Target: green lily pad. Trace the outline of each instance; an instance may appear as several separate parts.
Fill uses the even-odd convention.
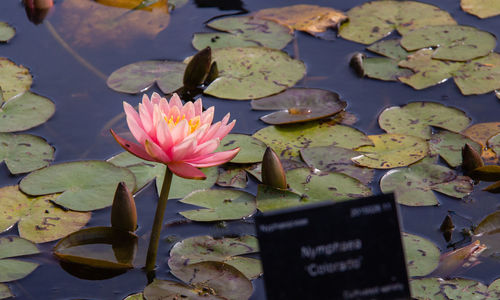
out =
[[[461,0],[460,4],[462,9],[468,13],[478,16],[480,18],[487,18],[495,16],[500,14],[500,3],[495,0]]]
[[[14,296],[7,285],[3,284],[0,284],[0,299],[5,299],[9,298],[14,297]]]
[[[360,146],[372,144],[371,140],[362,132],[354,128],[329,122],[320,123],[316,121],[298,124],[293,124],[285,126],[268,126],[256,132],[253,136],[262,141],[272,148],[281,158],[290,159],[299,156],[299,150],[311,147],[328,146],[334,146],[351,149],[356,148]]]
[[[448,131],[441,131],[433,135],[429,142],[429,148],[431,155],[439,155],[446,161],[449,166],[454,167],[459,167],[462,163],[462,149],[467,143],[480,154],[482,148],[480,144],[475,142],[469,138],[461,134]]]
[[[384,169],[407,166],[427,156],[429,149],[427,141],[421,138],[413,136],[398,134],[384,134],[380,135],[367,136],[372,140],[374,146],[363,146],[356,149],[361,154],[352,158],[352,161],[359,165],[376,169]]]
[[[341,148],[333,146],[327,146],[323,147],[313,147],[300,150],[301,157],[306,162],[309,167],[325,171],[342,173],[357,179],[365,185],[369,184],[372,180],[375,172],[373,169],[361,167],[356,165],[352,162],[351,158],[360,154],[353,150]]]
[[[304,122],[324,118],[335,114],[344,110],[347,104],[341,100],[339,94],[329,91],[320,89],[298,88],[291,88],[279,94],[267,98],[251,101],[252,110],[279,110],[260,118],[263,122],[274,125],[296,123]]]
[[[449,107],[439,103],[429,102],[413,102],[400,107],[394,106],[386,109],[379,115],[379,124],[382,129],[389,133],[395,133],[411,135],[427,139],[431,139],[431,126],[442,128],[454,132],[460,132],[468,126],[471,120],[464,112],[456,108]]]
[[[411,75],[402,76],[398,78],[401,82],[409,85],[418,90],[422,89],[442,83],[453,76],[454,73],[465,64],[458,62],[453,62],[436,60],[432,58],[433,50],[429,49],[422,49],[408,56],[407,59],[399,62],[399,66],[410,69],[415,73]]]
[[[410,283],[412,295],[413,298],[421,300],[433,299],[442,300],[476,299],[477,300],[492,300],[500,298],[500,291],[498,285],[498,281],[495,281],[488,287],[478,281],[460,278],[455,278],[448,280],[432,277],[434,278],[425,278],[412,280]]]
[[[368,2],[350,9],[347,13],[349,20],[340,26],[339,35],[345,39],[365,44],[371,44],[388,35],[393,31],[396,30],[403,35],[412,30],[423,27],[433,25],[451,25],[456,23],[449,13],[435,6],[418,2],[410,1],[389,1],[376,1]]]
[[[397,81],[401,77],[405,77],[410,76],[414,73],[408,69],[402,68],[398,65],[398,61],[393,59],[377,57],[371,57],[363,59],[363,65],[364,75],[371,78],[376,79],[387,81]]]
[[[123,299],[124,300],[145,300],[145,299],[143,295],[143,293],[138,293],[130,295]]]
[[[473,188],[472,182],[470,178],[462,176],[458,176],[454,171],[443,166],[422,162],[406,168],[392,170],[386,173],[381,179],[380,186],[383,193],[389,193],[394,192],[398,203],[410,206],[419,206],[438,205],[439,203],[432,190],[457,198],[463,198],[472,192]]]
[[[388,40],[383,40],[373,44],[366,48],[368,50],[377,54],[393,59],[398,61],[405,60],[408,55],[413,52],[409,52],[400,45],[400,39],[386,39]]]
[[[255,212],[256,204],[254,196],[246,192],[236,190],[219,189],[215,190],[198,190],[190,194],[179,202],[203,207],[203,209],[190,210],[181,212],[179,213],[190,220],[207,222],[208,221],[235,220],[250,216]]]
[[[318,201],[316,201],[302,197],[301,195],[295,193],[288,190],[283,190],[272,187],[264,184],[259,184],[256,199],[257,203],[257,207],[260,211],[265,212],[280,209],[288,208],[297,206],[310,204]]]
[[[290,190],[312,201],[318,201],[331,200],[336,202],[346,200],[370,196],[372,194],[370,188],[364,185],[358,180],[342,173],[332,173],[328,172],[318,173],[311,172],[309,168],[298,168],[286,172],[286,175]]]
[[[108,161],[113,164],[120,167],[125,167],[131,171],[135,175],[137,186],[134,190],[134,193],[141,189],[151,181],[156,179],[156,186],[158,194],[160,194],[165,173],[165,165],[163,164],[143,160],[125,151],[109,159]],[[169,195],[169,199],[183,198],[194,190],[207,189],[213,186],[217,180],[218,174],[217,167],[201,169],[207,177],[205,180],[193,180],[181,178],[177,176],[173,176]]]
[[[156,83],[163,93],[168,94],[173,92],[183,86],[183,78],[185,69],[187,65],[181,62],[169,61],[151,61],[141,61],[124,66],[116,70],[108,77],[107,82],[108,87],[119,92],[134,94],[143,92]]]
[[[15,63],[8,59],[0,56],[0,68],[3,72],[0,72],[0,78],[1,86],[3,93],[3,97],[6,101],[17,95],[21,94],[30,89],[32,82],[32,77],[28,69],[20,65],[16,65]]]
[[[229,238],[215,239],[209,236],[198,236],[185,239],[175,244],[170,251],[170,256],[168,263],[170,269],[175,270],[180,269],[187,265],[207,261],[214,261],[226,263],[234,267],[244,274],[249,279],[257,279],[262,273],[261,262],[257,259],[239,256],[241,255],[259,252],[257,240],[254,236],[245,235],[237,238]]]
[[[482,94],[490,92],[500,88],[500,54],[493,52],[488,55],[488,56],[473,60],[466,64],[454,74],[454,81],[464,95],[478,94]]]
[[[257,163],[248,166],[244,168],[246,172],[253,176],[256,179],[260,182],[262,182],[262,165],[261,163]]]
[[[459,25],[441,25],[439,26],[430,26],[413,30],[403,35],[400,43],[406,50],[411,51],[423,48],[432,47],[437,47],[432,54],[432,58],[436,59],[458,61],[466,61],[487,55],[496,47],[496,38],[490,33],[478,29],[474,27]]]
[[[211,294],[212,290],[208,289],[204,291],[200,291],[200,289],[196,287],[183,284],[178,282],[172,281],[153,279],[155,280],[144,289],[143,296],[148,300],[180,299],[189,300],[223,300],[227,299],[216,295]]]
[[[230,17],[217,19],[207,24],[208,27],[228,33],[198,33],[194,35],[193,41],[193,45],[198,51],[208,46],[214,49],[228,47],[237,47],[260,46],[277,49],[282,49],[293,39],[293,35],[287,27],[271,21],[260,19],[250,16],[245,16],[241,17]]]
[[[219,173],[216,184],[220,186],[227,187],[241,188],[242,189],[247,186],[247,174],[244,168],[238,166],[236,167],[227,165],[218,169]]]
[[[53,102],[46,98],[30,92],[25,92],[25,93],[17,96],[4,103],[4,104],[0,109],[0,132],[13,132],[26,130],[37,126],[46,122],[55,112],[55,106]]]
[[[15,36],[16,30],[6,22],[0,22],[0,42],[6,43],[7,42],[8,42]]]
[[[242,164],[261,162],[266,148],[266,144],[259,140],[251,136],[243,134],[228,134],[222,140],[219,147],[216,151],[224,151],[231,150],[237,147],[241,148],[235,158],[234,158],[229,162],[234,163],[244,163]]]
[[[419,236],[403,232],[402,235],[406,258],[408,271],[410,277],[419,276],[424,276],[432,272],[438,266],[440,254],[440,250],[431,241]]]
[[[259,47],[247,47],[243,48],[227,48],[215,49],[212,53],[212,59],[217,62],[219,73],[219,77],[212,82],[204,91],[206,94],[225,99],[242,100],[255,99],[264,97],[278,93],[292,86],[305,75],[305,66],[303,62],[292,58],[284,52],[274,49]]]
[[[31,173],[22,180],[19,186],[21,190],[29,195],[36,196],[57,193],[63,193],[53,201],[57,204],[72,210],[81,211],[89,211],[103,208],[111,205],[118,183],[123,181],[131,189],[135,188],[135,179],[133,173],[127,169],[117,167],[110,163],[101,161],[79,161],[54,165]]]
[[[31,242],[15,236],[8,236],[4,237],[0,237],[0,283],[14,281],[25,277],[34,271],[38,267],[37,263],[23,261],[10,258],[16,257],[35,254],[39,253],[38,248]]]
[[[7,186],[0,189],[0,199],[2,199],[0,206],[0,232],[5,231],[18,222],[18,230],[20,236],[35,243],[43,243],[59,239],[69,234],[82,228],[90,220],[91,214],[64,210],[52,203],[56,199],[58,195],[52,195],[37,197],[30,197],[19,191],[18,186]]]
[[[7,167],[12,174],[17,174],[30,172],[43,167],[48,166],[50,162],[54,159],[54,148],[47,143],[44,139],[33,135],[24,134],[18,135],[7,133],[0,133],[0,140],[2,141],[0,145],[0,161],[5,161]]]
[[[171,270],[172,274],[181,280],[203,291],[206,290],[214,291],[216,296],[217,295],[229,300],[245,300],[249,299],[253,291],[253,287],[251,281],[246,278],[245,275],[230,265],[219,262],[209,261],[211,262],[202,262],[188,265],[181,269]],[[146,298],[149,300],[149,296],[145,293]]]
[[[496,134],[496,135],[490,138],[487,143],[488,147],[489,148],[493,150],[497,155],[498,156],[500,156],[500,134]]]

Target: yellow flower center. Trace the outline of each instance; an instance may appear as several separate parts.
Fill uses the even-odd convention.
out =
[[[200,117],[198,116],[196,116],[188,121],[188,124],[190,129],[190,133],[194,132],[194,131],[200,127],[201,123]],[[185,119],[185,115],[181,115],[183,116],[176,116],[178,117],[174,119],[172,115],[168,120],[166,116],[165,118],[166,123],[167,122],[170,129],[172,129],[181,121]]]

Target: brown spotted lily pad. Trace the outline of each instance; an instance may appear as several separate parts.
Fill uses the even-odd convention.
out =
[[[477,151],[479,153],[481,150],[481,145],[461,134],[444,130],[437,133],[433,134],[429,142],[429,147],[431,155],[439,155],[447,162],[449,166],[454,167],[460,166],[462,163],[462,148],[467,144]]]
[[[32,77],[28,69],[21,65],[17,65],[9,59],[0,56],[0,70],[1,68],[0,76],[1,88],[3,92],[3,96],[4,100],[7,100],[26,91],[30,89],[32,82]]]
[[[460,4],[462,9],[468,13],[478,16],[480,18],[487,18],[495,16],[500,14],[500,3],[495,0],[461,0]]]
[[[52,203],[57,197],[57,195],[50,195],[38,197],[30,197],[19,191],[18,186],[7,186],[0,189],[0,220],[0,232],[7,230],[17,223],[20,236],[35,243],[43,243],[59,239],[82,228],[89,220],[92,214],[64,210]]]
[[[347,104],[341,100],[338,94],[330,91],[319,89],[295,88],[291,88],[279,94],[270,97],[252,101],[251,104],[253,110],[279,110],[259,118],[266,123],[274,125],[296,123],[304,122],[324,118],[335,114],[343,110]]]
[[[462,133],[483,146],[481,155],[484,160],[488,162],[496,161],[497,155],[489,148],[487,148],[487,143],[489,139],[495,135],[500,133],[500,122],[490,122],[486,123],[481,123],[475,124],[462,131]]]
[[[209,236],[198,236],[185,239],[175,244],[170,251],[170,257],[168,261],[169,267],[173,270],[179,269],[187,265],[207,261],[216,261],[225,263],[234,267],[243,273],[247,278],[252,279],[259,277],[262,273],[261,265],[259,260],[252,258],[240,256],[247,254],[259,252],[257,240],[254,236],[245,235],[240,237],[215,239]]]
[[[414,73],[408,69],[402,68],[398,65],[398,61],[393,59],[380,57],[370,57],[362,59],[362,69],[363,75],[370,78],[388,81],[398,81],[399,78],[404,77],[410,76]]]
[[[431,102],[413,102],[403,106],[396,106],[385,109],[379,116],[379,124],[382,129],[389,133],[407,134],[427,139],[431,138],[431,126],[442,128],[454,132],[459,132],[466,128],[470,122],[470,118],[462,111],[456,108],[449,107],[439,103]]]
[[[464,176],[459,176],[452,170],[442,166],[425,162],[422,162],[411,166],[407,168],[396,169],[388,172],[383,176],[380,182],[380,186],[383,193],[389,193],[394,192],[398,203],[410,206],[421,206],[438,205],[439,203],[433,191],[439,192],[455,198],[462,198],[468,195],[472,192],[473,188],[472,180],[468,177]]]
[[[49,145],[44,139],[33,135],[24,134],[18,135],[7,133],[0,133],[0,161],[4,160],[7,167],[12,174],[16,174],[30,172],[43,167],[48,166],[53,159],[54,152],[54,148]]]
[[[190,300],[224,300],[228,298],[225,298],[212,294],[212,290],[208,289],[199,291],[201,290],[197,287],[191,286],[181,283],[174,281],[160,280],[156,279],[145,288],[143,294],[138,295],[139,300],[149,299],[147,300],[179,299]],[[135,298],[126,298],[126,300],[138,300]]]
[[[438,266],[440,254],[440,251],[434,243],[422,237],[407,233],[402,233],[404,247],[406,256],[408,272],[410,277],[419,276],[424,276],[430,273]]]
[[[245,170],[245,166],[232,166],[227,165],[219,168],[218,171],[219,173],[216,184],[223,187],[229,187],[240,188],[244,189],[247,185],[247,173]]]
[[[499,280],[492,282],[489,287],[485,286],[483,283],[473,280],[461,278],[455,278],[448,280],[444,280],[440,278],[433,277],[429,278],[425,278],[415,279],[410,281],[411,293],[413,298],[420,300],[434,299],[439,300],[479,299],[490,300],[499,299],[500,295]]]
[[[454,81],[464,95],[482,94],[490,92],[500,88],[500,53],[493,52],[487,56],[477,59],[471,61],[466,64],[454,74]]]
[[[0,238],[0,283],[14,281],[25,277],[34,271],[38,267],[38,263],[24,261],[16,259],[12,259],[18,257],[27,255],[38,254],[39,252],[38,248],[32,243],[16,236],[5,236]]]

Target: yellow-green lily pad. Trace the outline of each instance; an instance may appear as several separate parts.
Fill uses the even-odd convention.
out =
[[[14,281],[25,277],[34,271],[38,267],[38,263],[24,261],[11,258],[35,254],[39,253],[38,247],[32,243],[16,236],[5,236],[0,238],[0,283]]]
[[[35,94],[30,92],[26,92],[11,98],[0,107],[0,132],[8,132],[23,131],[35,127],[44,123],[55,113],[55,106],[53,102],[47,98]],[[1,60],[0,62],[0,70],[1,68]]]
[[[173,92],[183,86],[183,76],[187,65],[181,62],[169,61],[152,61],[141,61],[124,66],[116,70],[108,77],[107,82],[108,87],[116,91],[126,93],[135,94],[146,90],[156,83],[163,93],[168,94]]]
[[[6,43],[7,42],[8,42],[15,36],[16,32],[16,31],[12,26],[5,22],[0,22],[0,42]]]
[[[79,161],[75,162],[63,163],[55,165],[35,171],[27,176],[20,182],[19,186],[22,191],[28,195],[37,196],[58,193],[63,193],[53,200],[57,204],[72,210],[81,211],[89,211],[103,208],[111,205],[118,183],[123,181],[132,191],[135,187],[135,178],[132,172],[125,168],[121,168],[107,162],[99,161]]]
[[[500,134],[496,134],[488,140],[487,145],[489,146],[487,147],[491,149],[498,155],[496,156],[500,156]]]
[[[229,134],[223,138],[218,149],[215,151],[224,151],[231,150],[239,146],[240,150],[238,153],[230,162],[240,164],[252,163],[261,162],[266,148],[266,144],[259,140],[251,136],[243,134]]]
[[[454,132],[459,132],[468,127],[471,120],[464,112],[456,108],[449,107],[439,103],[431,102],[413,102],[400,107],[394,106],[386,109],[379,115],[379,124],[382,129],[389,133],[395,133],[411,135],[427,139],[431,139],[431,126],[442,128]]]
[[[54,158],[54,148],[47,143],[44,139],[33,135],[23,134],[18,135],[7,133],[0,133],[0,161],[5,161],[6,166],[12,174],[17,174],[30,172],[49,165]]]
[[[256,99],[264,97],[278,93],[292,86],[305,75],[305,66],[303,62],[299,60],[293,59],[287,54],[279,50],[262,47],[244,47],[242,48],[227,48],[215,49],[212,53],[212,60],[217,62],[219,73],[219,77],[212,82],[204,91],[206,94],[225,99],[241,100]]]
[[[240,256],[247,254],[259,252],[257,240],[254,236],[247,235],[239,237],[233,238],[225,238],[215,239],[210,236],[196,236],[185,239],[175,244],[170,251],[170,256],[168,263],[170,269],[174,270],[179,269],[187,265],[207,261],[214,261],[226,263],[234,267],[244,274],[249,279],[257,279],[262,273],[261,262],[257,259]]]
[[[255,212],[256,206],[255,197],[247,192],[237,190],[221,189],[216,189],[212,190],[198,190],[193,192],[179,202],[199,206],[204,208],[199,209],[183,211],[179,213],[190,220],[205,222],[228,220],[235,220],[250,216]]]
[[[368,136],[372,141],[374,145],[372,146],[363,146],[356,149],[361,154],[352,158],[352,161],[361,166],[377,169],[386,169],[407,166],[427,156],[429,150],[427,140],[413,136],[398,134],[383,134],[381,135],[376,135]]]
[[[17,65],[9,59],[0,56],[0,78],[1,86],[3,93],[3,97],[6,101],[17,95],[21,94],[30,89],[32,82],[32,77],[28,69],[21,65]]]
[[[488,93],[500,88],[500,54],[495,52],[494,52],[484,57],[470,61],[454,73],[454,81],[464,95],[481,94]]]
[[[319,89],[297,88],[291,88],[279,94],[265,98],[251,101],[252,110],[278,110],[260,118],[263,122],[274,125],[297,123],[319,119],[327,117],[343,111],[347,104],[341,100],[338,94],[330,91]]]
[[[462,9],[468,13],[475,15],[480,18],[487,18],[495,16],[500,14],[500,3],[495,0],[461,0],[460,4]]]
[[[52,203],[59,196],[55,194],[51,195],[36,197],[30,197],[19,191],[18,186],[7,186],[0,189],[0,232],[5,231],[17,223],[20,236],[35,243],[43,243],[59,239],[82,228],[90,219],[92,213],[78,212],[64,210]]]
[[[7,285],[3,284],[0,284],[0,299],[7,299],[13,297],[15,297],[14,296]]]
[[[200,290],[198,287],[190,286],[176,281],[160,280],[156,279],[145,288],[143,293],[143,297],[148,300],[178,299],[191,300],[223,300],[227,299],[213,294],[212,290],[208,289],[208,288],[204,291],[200,292]]]
[[[426,300],[430,299],[443,300],[449,300],[472,299],[490,300],[499,299],[500,295],[500,290],[498,286],[499,282],[497,280],[491,283],[489,287],[486,286],[482,283],[471,279],[457,278],[446,280],[440,278],[433,277],[429,278],[422,278],[411,280],[410,283],[412,297],[419,300]]]
[[[394,192],[398,203],[410,206],[425,206],[438,205],[439,203],[433,191],[439,192],[455,198],[462,198],[470,194],[473,189],[472,181],[469,177],[459,176],[452,170],[446,167],[425,162],[422,162],[411,166],[407,168],[396,169],[388,172],[381,178],[380,186],[383,193],[389,193]]]
[[[488,55],[496,46],[496,39],[492,34],[470,26],[456,25],[441,25],[439,26],[429,26],[411,31],[403,35],[400,43],[406,50],[410,51],[430,47],[438,47],[433,51],[432,58],[441,60],[462,61],[467,61],[476,58]]]
[[[326,122],[322,123],[318,121],[296,124],[292,124],[285,126],[268,126],[256,132],[253,136],[262,141],[272,148],[281,158],[288,159],[294,158],[299,156],[299,150],[311,147],[328,146],[334,146],[351,149],[366,145],[372,145],[371,140],[362,132],[352,127],[336,124],[333,122]]]
[[[420,276],[424,276],[432,272],[438,266],[440,254],[440,250],[436,246],[436,245],[427,239],[419,236],[403,232],[402,234],[409,277]]]
[[[459,133],[456,133],[444,130],[437,133],[433,134],[431,139],[429,141],[429,149],[431,155],[439,155],[446,161],[449,166],[454,167],[459,167],[462,163],[462,148],[467,144],[480,153],[482,148],[480,144],[465,136]]]
[[[412,1],[389,1],[376,1],[368,2],[350,9],[347,13],[348,19],[340,28],[339,35],[345,39],[365,44],[371,44],[388,35],[393,31],[396,30],[403,35],[412,30],[426,26],[437,25],[451,25],[456,23],[449,13],[435,6],[423,3]]]

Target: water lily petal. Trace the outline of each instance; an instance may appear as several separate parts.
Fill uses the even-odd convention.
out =
[[[220,144],[220,140],[218,139],[212,139],[196,147],[193,153],[192,153],[188,156],[185,157],[186,160],[205,155],[211,153],[217,149]]]
[[[221,126],[217,132],[216,132],[212,138],[217,138],[221,140],[232,130],[235,124],[235,120],[233,120],[230,124],[225,126]]]
[[[172,161],[180,161],[184,159],[184,158],[192,153],[193,153],[196,148],[197,144],[196,136],[195,135],[191,135],[191,136],[185,139],[180,143],[179,144],[174,146],[172,150]]]
[[[153,92],[152,96],[151,97],[151,103],[153,106],[153,107],[159,103],[161,98],[161,97],[157,92]]]
[[[204,143],[212,138],[219,129],[221,125],[221,123],[220,121],[210,126],[210,127],[207,131],[199,140],[199,144],[200,144]]]
[[[194,105],[193,103],[189,101],[183,107],[181,111],[181,115],[184,115],[187,120],[189,120],[195,116],[194,109]]]
[[[201,124],[211,124],[213,120],[214,114],[214,110],[216,109],[212,106],[203,112],[201,116]]]
[[[145,106],[144,104],[140,103],[139,106],[139,115],[144,129],[149,135],[152,131],[154,129],[152,115],[150,115],[148,110]]]
[[[183,178],[190,179],[196,179],[201,180],[206,179],[206,177],[204,173],[198,169],[186,163],[180,162],[172,162],[167,165],[170,170],[176,175]]]
[[[159,122],[157,129],[157,137],[159,145],[170,157],[171,155],[170,148],[172,148],[173,144],[173,142],[169,127],[168,128],[167,122],[163,121],[164,122]]]
[[[118,143],[121,146],[126,150],[132,154],[142,159],[150,161],[154,161],[154,159],[147,153],[143,147],[127,140],[123,138],[118,135],[111,129],[110,131],[112,135]]]
[[[175,145],[181,142],[189,133],[189,126],[188,121],[184,119],[179,122],[173,129],[172,128],[170,133],[171,133],[173,144]]]
[[[171,110],[174,106],[176,107],[180,110],[182,109],[183,105],[181,100],[177,94],[175,93],[174,93],[171,98],[169,103]]]
[[[201,116],[203,109],[202,100],[203,99],[199,98],[194,102],[195,114],[197,116]]]
[[[209,167],[219,165],[227,162],[233,159],[238,153],[240,149],[239,147],[232,150],[225,151],[221,152],[211,153],[202,157],[197,158],[192,160],[186,160],[186,163],[187,162],[193,166],[202,168],[207,167]]]
[[[156,161],[158,162],[165,163],[165,164],[171,161],[170,157],[165,153],[162,148],[152,141],[148,139],[147,139],[144,144],[146,152]]]

